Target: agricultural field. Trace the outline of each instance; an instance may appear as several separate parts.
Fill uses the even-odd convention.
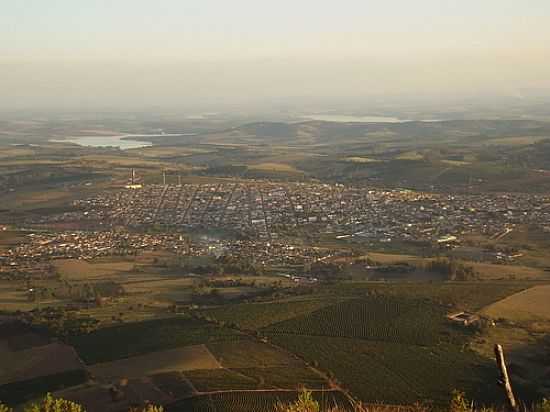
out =
[[[49,393],[68,387],[79,385],[84,383],[88,380],[88,375],[84,369],[80,369],[47,376],[42,376],[28,380],[11,383],[0,386],[0,399],[9,405],[17,405],[37,398]]]
[[[303,297],[284,300],[279,300],[275,302],[247,303],[240,303],[202,311],[204,315],[211,317],[219,321],[235,324],[241,329],[246,330],[257,330],[266,326],[302,315],[310,313],[327,305],[331,304],[332,300],[319,297],[315,298]]]
[[[91,374],[96,378],[106,382],[115,382],[123,378],[136,378],[169,372],[180,371],[200,370],[219,369],[221,366],[207,348],[203,345],[194,345],[136,356],[109,362],[96,364],[88,368]]]
[[[123,324],[99,329],[86,335],[74,336],[68,340],[86,364],[91,365],[102,362],[106,362],[184,346],[237,340],[241,335],[236,331],[226,328],[221,328],[211,324],[184,316]]]
[[[296,391],[286,391],[276,390],[274,391],[232,391],[200,396],[177,402],[166,407],[166,412],[182,412],[186,411],[201,412],[276,412],[278,404],[287,404],[297,401],[300,392]],[[345,395],[340,392],[332,390],[326,391],[313,391],[313,397],[324,407],[330,408],[336,406],[349,407],[349,401]]]
[[[87,379],[87,373],[73,348],[64,344],[52,342],[46,334],[37,332],[22,323],[4,322],[0,318],[0,399],[10,404],[15,404],[32,398],[38,395],[70,385],[80,384]]]
[[[134,263],[127,259],[119,259],[118,261],[114,259],[101,259],[97,259],[92,262],[79,259],[59,259],[53,261],[53,265],[60,276],[69,281],[75,281],[84,280],[89,281],[114,277],[122,272],[128,272],[134,267]]]
[[[452,390],[458,387],[468,392],[472,399],[491,401],[500,395],[494,384],[497,374],[491,362],[459,346],[451,345],[420,346],[401,343],[377,342],[360,339],[340,338],[298,335],[271,334],[269,340],[301,356],[308,361],[318,363],[319,368],[333,376],[346,388],[362,401],[372,403],[411,404],[423,399],[430,399],[439,404],[446,403]]]
[[[240,369],[252,367],[258,368],[281,367],[291,367],[297,365],[302,365],[301,361],[285,351],[267,344],[248,338],[235,341],[219,342],[215,342],[207,344],[208,348],[222,365],[223,367],[231,369]]]
[[[239,372],[224,368],[219,369],[210,369],[185,371],[185,377],[190,381],[197,392],[227,391],[236,390],[258,389],[258,382],[254,379]]]
[[[19,351],[4,351],[0,352],[0,361],[2,364],[2,369],[0,373],[0,385],[15,382],[28,380],[44,376],[53,375],[69,371],[80,370],[83,366],[73,349],[69,346],[55,343]],[[50,362],[52,359],[56,359],[55,363]]]
[[[55,298],[53,297],[41,300],[39,303],[30,301],[27,293],[28,289],[25,281],[20,281],[0,280],[0,310],[13,311],[21,310],[26,311],[34,309],[41,305],[43,306],[59,306],[65,302],[61,299]],[[39,284],[44,285],[53,286],[59,283],[55,281],[44,281]]]
[[[222,369],[194,370],[185,372],[185,377],[190,380],[194,388],[199,392],[208,392],[236,390],[275,389],[292,389],[297,390],[304,387],[311,389],[320,389],[328,387],[327,381],[314,371],[302,365],[279,367],[258,368],[252,367],[249,363],[249,367],[237,369]]]
[[[288,164],[284,163],[270,163],[266,162],[266,163],[251,164],[251,165],[247,167],[251,170],[256,170],[270,172],[281,172],[293,174],[302,174],[303,172]]]
[[[502,145],[518,146],[529,145],[542,141],[549,137],[543,136],[515,136],[513,137],[508,137],[492,139],[488,141],[489,144]]]
[[[189,300],[192,293],[192,287],[194,282],[192,278],[171,278],[166,276],[153,278],[147,278],[146,274],[140,274],[141,279],[138,277],[129,281],[122,283],[126,292],[130,294],[146,294],[149,298],[154,299],[176,301],[182,301]]]
[[[441,342],[460,337],[453,329],[448,326],[445,316],[446,312],[444,308],[418,300],[381,296],[372,296],[348,301],[321,309],[314,312],[268,326],[264,331],[277,334],[283,334],[351,338],[390,342],[400,342],[413,345],[435,345]]]
[[[0,230],[0,250],[4,249],[8,249],[21,243],[26,241],[24,233],[16,231],[6,230]]]
[[[85,384],[66,389],[62,389],[53,393],[54,396],[72,401],[84,406],[86,411],[117,412],[128,411],[132,406],[139,405],[150,402],[154,404],[163,404],[173,402],[175,398],[171,393],[164,392],[169,390],[164,379],[161,379],[162,383],[156,383],[152,378],[141,378],[139,379],[131,379],[125,380],[117,385],[118,391],[120,398],[115,401],[112,396],[109,385],[99,384],[92,381],[86,382]],[[189,396],[193,393],[191,388],[182,380],[178,382],[174,378],[169,384],[170,389],[176,391],[178,395]]]
[[[483,309],[482,313],[496,319],[507,319],[511,321],[524,324],[539,323],[539,328],[541,323],[547,324],[550,331],[550,285],[538,285],[505,298],[499,301],[494,303]]]
[[[511,264],[507,265],[461,260],[457,260],[457,263],[462,263],[468,266],[471,266],[480,280],[550,280],[550,274],[542,268],[529,266],[518,264]],[[401,264],[405,263],[411,265],[419,267],[434,260],[433,258],[424,258],[419,256],[372,252],[367,256],[378,264],[382,265]]]
[[[425,299],[430,302],[446,306],[450,310],[460,310],[477,311],[488,305],[513,294],[533,286],[533,282],[517,281],[501,281],[499,282],[388,282],[345,282],[332,286],[328,286],[324,292],[333,295],[345,297],[358,297],[370,294],[378,294],[417,299]]]
[[[465,389],[473,399],[489,402],[500,399],[500,392],[492,385],[497,376],[491,358],[468,348],[474,335],[472,331],[450,323],[446,319],[447,312],[460,308],[475,311],[503,298],[529,287],[529,283],[521,282],[391,283],[369,282],[343,282],[320,288],[318,295],[281,301],[235,305],[227,313],[234,315],[233,322],[241,328],[259,331],[268,341],[303,359],[339,382],[359,399],[368,402],[388,402],[394,404],[410,404],[422,399],[430,399],[437,404],[445,404],[454,388]],[[226,345],[221,343],[208,346],[224,366],[231,365],[233,371],[249,377],[254,377],[250,371],[239,369],[239,362],[246,362],[242,353],[251,354],[255,351],[244,349],[240,353],[238,344]],[[204,312],[217,320],[232,321],[222,311],[226,306]],[[273,386],[283,388],[274,376],[271,380],[261,374],[263,384],[273,382]],[[238,387],[246,386],[248,381],[241,379]],[[264,364],[276,375],[277,368]],[[520,384],[520,391],[529,391]],[[314,382],[310,382],[311,387],[316,387]],[[232,355],[231,346],[236,349]]]

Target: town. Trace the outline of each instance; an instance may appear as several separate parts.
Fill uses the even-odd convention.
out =
[[[550,200],[547,195],[494,193],[448,195],[394,189],[386,190],[350,187],[338,184],[252,182],[248,183],[165,185],[148,185],[135,189],[123,189],[74,202],[79,211],[45,217],[40,223],[53,221],[97,223],[97,227],[110,228],[121,226],[140,228],[155,226],[173,229],[217,228],[230,230],[264,240],[282,239],[299,228],[311,234],[333,234],[340,238],[351,237],[371,241],[413,240],[446,243],[454,240],[462,234],[475,233],[496,237],[510,233],[515,225],[532,224],[545,227],[550,225]]]

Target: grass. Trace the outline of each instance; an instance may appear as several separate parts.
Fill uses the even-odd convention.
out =
[[[63,277],[69,280],[85,280],[97,278],[102,279],[107,276],[111,276],[119,273],[120,272],[126,272],[132,269],[135,263],[128,261],[118,261],[90,263],[84,260],[72,259],[60,259],[53,261],[53,264],[59,274]]]
[[[88,364],[111,361],[182,346],[237,340],[241,334],[230,329],[217,327],[208,323],[194,319],[181,317],[124,324],[103,328],[89,334],[69,338],[69,343],[73,345],[83,360]]]
[[[483,310],[484,314],[494,318],[503,318],[518,322],[526,322],[541,321],[550,322],[550,285],[539,285],[510,296],[503,299],[489,306]]]
[[[272,172],[281,172],[295,174],[302,174],[303,172],[288,164],[282,163],[277,163],[265,162],[267,163],[252,164],[247,167],[252,170],[256,170]]]

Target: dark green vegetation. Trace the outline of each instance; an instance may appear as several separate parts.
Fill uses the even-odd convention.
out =
[[[530,282],[424,282],[420,283],[414,282],[390,283],[350,282],[341,283],[327,288],[327,293],[350,297],[363,296],[367,294],[379,294],[416,299],[424,299],[430,302],[446,306],[451,310],[456,309],[475,311],[498,300],[532,286]]]
[[[474,399],[487,402],[500,400],[500,393],[494,384],[498,376],[491,363],[458,345],[449,344],[430,346],[420,346],[411,344],[402,339],[399,343],[380,342],[357,339],[322,337],[302,335],[271,335],[270,340],[302,356],[310,362],[315,362],[359,398],[366,402],[373,403],[380,402],[396,404],[410,404],[422,399],[442,404],[447,401],[450,393],[456,387],[464,388]]]
[[[231,390],[277,389],[296,389],[303,387],[314,389],[327,388],[327,383],[322,377],[311,370],[297,364],[292,366],[284,366],[261,368],[217,369],[188,371],[185,375],[199,392],[205,392]]]
[[[446,312],[443,308],[417,300],[380,296],[376,296],[352,300],[318,310],[310,314],[299,316],[293,319],[274,324],[265,329],[267,333],[354,338],[390,342],[402,342],[414,345],[436,345],[444,341],[454,340],[457,334],[448,324],[445,317]]]
[[[84,370],[77,370],[75,371],[70,371],[48,376],[7,384],[0,386],[0,400],[10,405],[14,405],[22,403],[43,395],[46,393],[81,384],[87,381],[88,377]]]
[[[240,334],[234,330],[218,327],[196,319],[182,317],[180,318],[171,318],[160,320],[131,323],[100,329],[91,333],[69,338],[69,343],[74,346],[78,353],[87,364],[91,364],[110,361],[129,357],[151,352],[183,346],[210,342],[229,341],[239,339]]]
[[[276,322],[282,321],[293,318],[300,315],[309,313],[331,303],[330,299],[311,298],[305,297],[280,301],[276,305],[271,302],[248,304],[235,304],[208,310],[202,311],[204,315],[214,318],[219,321],[237,325],[240,329],[249,330],[256,330]]]
[[[300,313],[294,301],[236,305],[237,310],[231,311],[235,323],[253,327],[269,341],[297,355],[318,368],[340,383],[360,399],[367,402],[384,402],[396,404],[410,404],[422,399],[429,399],[438,404],[445,404],[453,389],[462,388],[473,398],[482,402],[500,401],[501,392],[493,385],[498,376],[492,361],[477,354],[468,348],[468,343],[477,331],[450,323],[446,318],[447,313],[458,308],[475,310],[526,287],[526,283],[396,283],[346,282],[322,287],[316,298],[327,303]],[[261,314],[261,321],[254,325],[246,319]],[[221,309],[208,311],[213,318],[218,314],[223,318]],[[279,313],[296,314],[281,321]],[[530,397],[534,393],[521,392]],[[271,323],[268,317],[273,312]]]
[[[167,412],[242,412],[275,412],[277,404],[286,404],[294,402],[298,399],[299,392],[271,391],[269,392],[242,392],[222,393],[210,395],[205,395],[178,402],[167,406]],[[328,392],[313,392],[313,398],[317,400],[324,410],[336,405],[344,407],[349,406],[349,402],[345,396],[339,392],[330,391]]]

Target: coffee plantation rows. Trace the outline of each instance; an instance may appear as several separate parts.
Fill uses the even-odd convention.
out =
[[[252,411],[257,412],[277,412],[277,404],[288,404],[294,402],[298,399],[299,392],[275,391],[258,391],[252,392],[236,391],[199,396],[181,401],[168,406],[165,412],[248,412]],[[313,397],[323,406],[328,408],[337,405],[345,407],[349,406],[349,402],[346,396],[340,392],[336,391],[324,391],[320,392],[313,392]]]
[[[421,399],[429,399],[438,404],[443,404],[448,401],[449,393],[458,387],[467,391],[473,399],[491,401],[502,395],[494,383],[497,378],[496,371],[491,362],[455,345],[421,346],[395,343],[366,341],[361,339],[337,338],[314,336],[274,334],[268,337],[271,341],[301,356],[306,360],[313,363],[336,379],[362,401],[371,403],[382,402],[397,404],[411,404]]]
[[[310,314],[304,315],[269,326],[263,330],[270,333],[354,338],[421,345],[434,345],[460,335],[445,319],[446,311],[441,307],[418,300],[381,296],[370,296],[363,298],[344,302],[318,310]]]

